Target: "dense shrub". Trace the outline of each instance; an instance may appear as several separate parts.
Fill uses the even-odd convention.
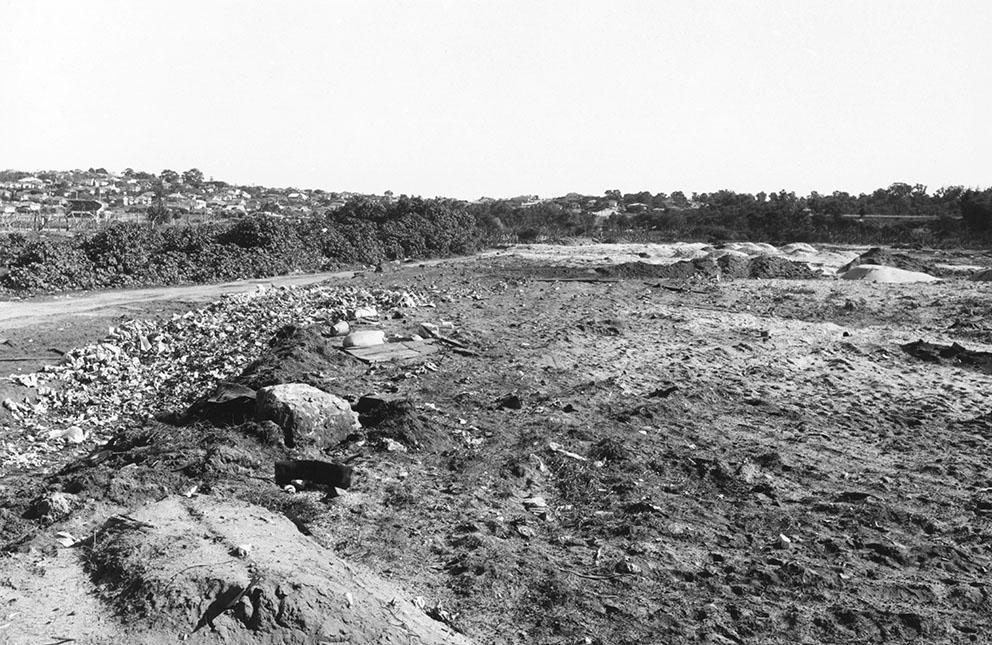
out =
[[[285,249],[293,246],[300,240],[293,227],[275,216],[264,214],[259,214],[243,218],[236,222],[230,229],[218,236],[218,241],[222,244],[231,244],[244,248]]]
[[[77,288],[87,288],[93,285],[95,281],[93,264],[84,252],[69,241],[39,240],[27,243],[9,266],[9,271],[2,279],[2,285],[13,290],[63,290]]]
[[[153,229],[134,223],[115,223],[84,241],[81,247],[91,261],[97,273],[97,281],[103,286],[127,286],[155,279],[149,274],[151,256],[161,248],[161,235]]]
[[[392,203],[368,198],[353,199],[339,210],[296,221],[269,214],[257,214],[229,223],[156,228],[132,223],[117,223],[87,238],[27,241],[11,234],[0,243],[0,287],[17,291],[43,291],[228,280],[269,276],[295,271],[318,271],[342,264],[375,264],[386,259],[406,257],[428,257],[470,252],[478,246],[478,231],[473,217],[455,203],[404,197]]]

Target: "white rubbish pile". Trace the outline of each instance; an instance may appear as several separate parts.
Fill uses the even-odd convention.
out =
[[[926,273],[911,271],[883,265],[863,264],[854,267],[841,275],[841,279],[885,283],[904,283],[937,282],[939,278]]]
[[[47,367],[43,372],[11,377],[15,382],[38,389],[36,402],[3,402],[15,421],[15,440],[0,442],[0,474],[9,466],[34,464],[39,455],[59,449],[67,441],[101,440],[122,418],[143,419],[158,411],[186,403],[212,389],[218,381],[234,377],[258,357],[275,331],[288,324],[334,323],[377,312],[434,305],[426,296],[406,291],[319,286],[284,287],[228,296],[204,308],[178,315],[162,322],[135,320],[111,329],[104,341],[69,351],[59,365]]]

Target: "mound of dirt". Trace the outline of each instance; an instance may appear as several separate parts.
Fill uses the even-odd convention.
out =
[[[368,407],[368,411],[359,416],[359,421],[366,430],[365,435],[368,439],[381,444],[388,444],[387,440],[400,443],[407,449],[431,452],[441,452],[452,447],[454,443],[452,433],[424,415],[418,413],[412,401],[406,400],[382,401]]]
[[[404,598],[403,590],[361,568],[347,563],[296,530],[289,521],[260,507],[237,504],[206,495],[189,499],[173,496],[143,507],[128,516],[113,516],[98,530],[99,540],[84,541],[86,568],[105,599],[125,619],[142,618],[130,642],[149,642],[148,633],[198,640],[215,631],[224,641],[262,643],[311,642],[392,643],[465,643],[469,641]]]
[[[280,329],[269,341],[267,350],[255,361],[248,366],[235,381],[256,390],[269,386],[289,382],[300,382],[319,387],[325,379],[320,375],[332,372],[338,377],[358,376],[365,372],[365,366],[338,350],[339,344],[329,326],[316,324],[304,327],[288,325]]]
[[[777,248],[770,244],[766,243],[741,242],[725,244],[723,248],[745,253],[750,256],[771,255],[777,255],[779,252]]]
[[[761,255],[751,259],[748,264],[748,277],[763,279],[775,278],[794,279],[811,279],[818,276],[804,263],[792,261],[779,256],[769,255]]]
[[[596,268],[596,272],[606,277],[623,278],[685,279],[698,276],[716,276],[719,271],[715,261],[709,258],[704,258],[680,261],[672,264],[654,264],[643,262],[631,262]]]
[[[685,279],[695,277],[715,277],[719,275],[729,278],[764,278],[811,279],[818,276],[804,263],[792,261],[779,256],[769,255],[749,256],[741,251],[727,250],[720,252],[710,252],[707,257],[677,262],[673,264],[662,265],[639,262],[625,263],[596,269],[597,273],[608,277],[627,278]]]
[[[785,245],[780,248],[781,252],[789,255],[796,254],[814,254],[818,252],[816,248],[806,243],[791,243]]]
[[[731,278],[745,278],[749,276],[749,264],[751,260],[749,256],[743,252],[730,250],[719,250],[710,255],[714,257],[723,276]]]
[[[838,275],[843,274],[858,266],[865,265],[874,265],[892,267],[908,271],[934,274],[938,271],[930,264],[907,254],[894,252],[878,247],[874,247],[863,253],[847,264],[837,270]]]
[[[902,283],[935,282],[940,279],[930,274],[886,266],[867,264],[862,264],[843,273],[840,277],[846,280],[855,280],[884,283]]]
[[[900,345],[905,352],[915,357],[928,362],[946,364],[973,369],[977,371],[992,374],[992,353],[967,349],[957,343],[949,345],[944,345],[929,343],[922,340]]]

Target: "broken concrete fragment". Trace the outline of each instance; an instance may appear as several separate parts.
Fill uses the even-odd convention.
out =
[[[378,317],[378,310],[374,307],[360,307],[353,310],[351,318],[357,319],[373,319]]]
[[[273,421],[283,430],[285,443],[289,447],[305,446],[328,447],[336,444],[352,432],[360,428],[357,415],[346,400],[309,385],[300,383],[290,383],[261,388],[258,392],[256,402],[256,413],[258,421]]]
[[[342,345],[345,348],[357,348],[370,347],[383,344],[385,343],[385,333],[380,330],[360,330],[349,333],[343,340]]]

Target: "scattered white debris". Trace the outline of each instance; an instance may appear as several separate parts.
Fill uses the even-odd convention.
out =
[[[63,449],[65,440],[98,442],[107,438],[121,419],[146,419],[155,412],[183,405],[215,387],[218,382],[238,374],[266,348],[268,339],[284,325],[333,324],[355,319],[353,315],[395,311],[401,308],[431,306],[429,299],[415,292],[342,286],[311,285],[262,290],[226,296],[204,308],[176,315],[165,321],[134,320],[110,329],[103,341],[66,352],[61,363],[34,374],[15,375],[16,382],[37,389],[37,401],[25,402],[7,398],[2,403],[22,430],[23,441],[4,441],[0,446],[0,477],[11,467],[37,465],[40,455]]]

